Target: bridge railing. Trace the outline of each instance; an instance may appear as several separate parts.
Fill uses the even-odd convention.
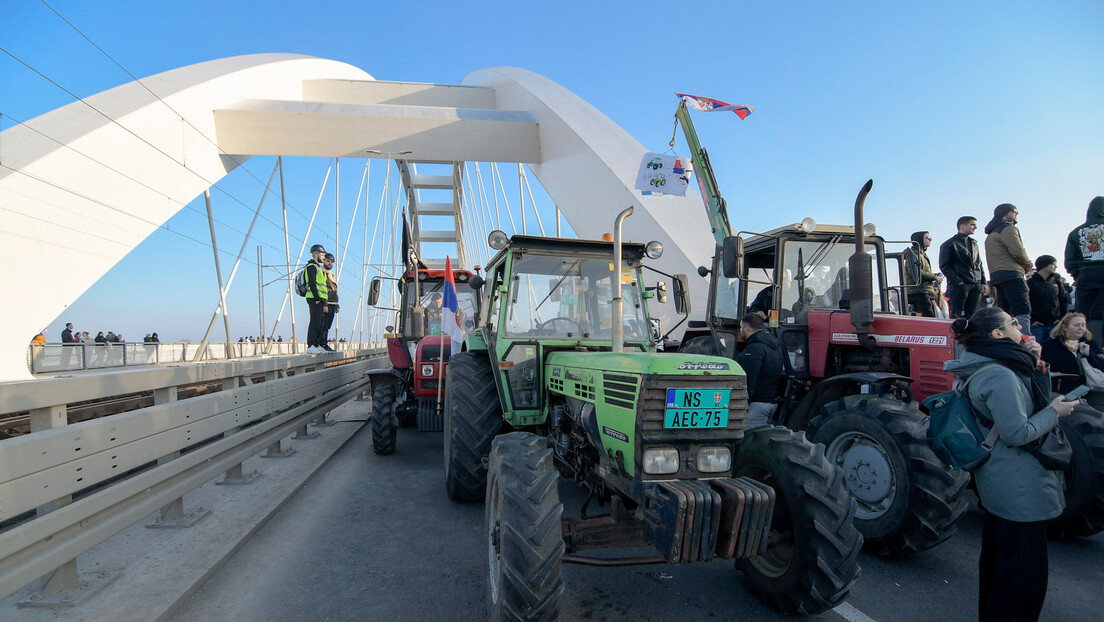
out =
[[[53,598],[62,606],[87,589],[89,576],[77,577],[77,556],[160,508],[162,522],[186,520],[182,495],[225,472],[227,478],[242,478],[242,461],[263,450],[280,455],[282,440],[294,432],[308,436],[307,423],[325,419],[326,413],[370,387],[368,371],[387,366],[386,349],[361,349],[312,355],[274,356],[212,361],[188,365],[149,365],[118,374],[79,374],[0,384],[0,414],[29,412],[30,433],[0,440],[0,598],[5,598],[42,577],[44,589],[33,597],[39,606]],[[68,424],[67,405],[152,392],[152,405],[105,417]],[[178,400],[178,389],[205,385],[205,391],[186,390]],[[169,350],[183,344],[162,344]],[[133,344],[136,352],[147,344]]]
[[[72,344],[50,343],[42,345],[31,344],[27,351],[27,363],[31,373],[36,374],[195,361],[201,344],[189,342],[129,342],[105,344],[84,342]],[[304,343],[279,342],[237,342],[232,344],[228,356],[226,343],[208,343],[202,360],[234,359],[265,356],[274,356],[306,353],[307,347]],[[383,347],[384,343],[332,342],[335,351],[350,351]]]

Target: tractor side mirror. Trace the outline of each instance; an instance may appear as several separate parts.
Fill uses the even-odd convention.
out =
[[[424,308],[419,305],[421,304],[416,304],[411,310],[411,335],[416,340],[422,339],[425,335],[425,323]]]
[[[722,247],[722,269],[723,273],[726,278],[742,278],[744,274],[744,263],[743,240],[740,236],[729,236],[724,239]]]
[[[549,290],[550,288],[549,299],[553,302],[559,302],[561,298],[561,294],[559,288],[557,287],[560,283],[560,279],[553,278],[549,280]]]
[[[665,281],[658,281],[656,285],[656,298],[659,303],[663,304],[667,303],[667,287]]]
[[[367,301],[368,306],[376,306],[378,302],[381,288],[381,280],[378,278],[373,278],[370,285]]]
[[[485,281],[481,276],[477,275],[472,275],[468,281],[468,285],[474,290],[479,290],[483,285]]]
[[[674,303],[677,314],[688,315],[691,310],[689,295],[689,283],[687,275],[683,274],[677,274],[673,276],[674,299]]]
[[[385,327],[385,331],[388,333],[393,333],[395,329],[394,325],[389,325]]]

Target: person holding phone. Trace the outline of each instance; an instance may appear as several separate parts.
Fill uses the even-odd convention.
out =
[[[978,612],[980,621],[1037,620],[1045,600],[1048,578],[1046,521],[1061,515],[1065,505],[1061,473],[1047,469],[1021,446],[1047,435],[1057,424],[1060,417],[1068,416],[1079,402],[1066,400],[1060,395],[1051,399],[1049,376],[1039,358],[1041,347],[1031,336],[1022,334],[1018,320],[998,307],[978,309],[969,319],[959,318],[951,324],[957,341],[966,347],[960,358],[945,363],[944,370],[953,372],[960,380],[978,375],[969,385],[967,397],[983,428],[995,426],[1000,434],[986,462],[972,473],[982,508],[982,548],[979,561],[979,589]]]
[[[1041,357],[1050,366],[1052,373],[1077,375],[1054,379],[1054,390],[1061,393],[1066,393],[1087,382],[1080,363],[1082,359],[1095,368],[1104,371],[1104,361],[1101,350],[1092,339],[1092,334],[1088,329],[1085,314],[1071,311],[1061,318],[1050,332],[1051,339],[1043,344]],[[1087,401],[1096,409],[1104,408],[1104,393],[1095,393],[1090,395]]]

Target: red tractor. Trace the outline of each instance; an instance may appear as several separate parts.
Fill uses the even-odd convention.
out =
[[[397,427],[416,427],[421,432],[439,432],[443,430],[441,404],[443,399],[445,370],[451,351],[451,340],[442,329],[442,305],[446,271],[420,267],[416,270],[408,270],[396,283],[399,296],[399,307],[383,309],[398,312],[398,327],[387,326],[386,340],[391,368],[371,372],[373,449],[379,455],[390,455],[396,450]],[[465,333],[473,329],[477,301],[472,289],[466,285],[473,273],[465,270],[453,270],[458,305],[457,320]],[[373,278],[367,303],[373,307],[379,303],[381,278]]]

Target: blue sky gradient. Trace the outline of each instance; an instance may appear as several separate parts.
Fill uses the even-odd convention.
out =
[[[764,230],[811,215],[821,222],[849,222],[855,193],[868,177],[875,180],[866,215],[888,239],[906,239],[913,230],[930,230],[937,244],[951,235],[959,215],[976,215],[983,225],[999,202],[1016,203],[1028,253],[1062,256],[1066,233],[1082,221],[1089,201],[1104,192],[1104,2],[971,2],[886,3],[882,2],[566,2],[544,3],[197,1],[183,3],[53,0],[48,3],[135,76],[143,77],[181,66],[228,56],[266,52],[301,53],[348,62],[380,79],[455,84],[473,69],[506,65],[522,67],[551,78],[591,103],[652,151],[667,149],[677,90],[756,106],[756,112],[743,122],[730,113],[696,114],[698,133],[709,152],[737,229]],[[217,299],[202,196],[160,230],[140,246],[58,318],[43,318],[53,342],[67,319],[88,331],[117,330],[133,341],[154,330],[164,339],[201,338]],[[78,96],[92,95],[131,79],[39,1],[0,0],[0,46]],[[6,55],[0,54],[0,130],[72,102],[73,98]],[[262,188],[249,174],[236,170],[213,193],[225,274],[245,231]],[[328,162],[302,158],[288,163],[292,228],[302,234]],[[239,272],[229,303],[234,336],[258,333],[256,266],[248,263]],[[350,213],[363,161],[342,161],[342,214]],[[284,247],[279,227],[263,220],[256,234],[272,264]],[[312,241],[334,235],[332,181]],[[356,226],[350,272],[359,287],[361,225]],[[374,161],[369,214],[375,215],[383,165]],[[277,286],[266,289],[266,320],[271,327],[281,292]],[[254,157],[246,168],[266,181],[274,159]],[[279,203],[270,196],[263,214],[278,224]],[[121,314],[119,300],[138,288],[138,301]],[[255,243],[251,241],[245,259],[255,260]],[[538,198],[547,217],[548,199]]]

